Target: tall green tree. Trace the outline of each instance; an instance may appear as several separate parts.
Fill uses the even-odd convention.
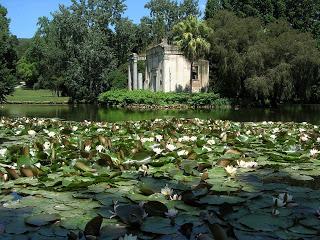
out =
[[[221,9],[232,11],[238,16],[243,17],[258,17],[265,23],[269,23],[279,19],[283,19],[289,22],[293,28],[306,32],[311,32],[320,41],[320,1],[308,0],[208,0],[206,7],[205,14],[205,19],[211,18]]]
[[[5,101],[5,97],[13,92],[16,78],[15,75],[15,70],[16,66],[17,56],[15,49],[15,46],[17,42],[16,38],[10,34],[9,29],[9,20],[7,17],[7,11],[4,7],[0,5],[0,102]]]
[[[31,63],[35,63],[39,74],[37,84],[42,87],[49,88],[66,95],[70,96],[73,101],[95,101],[98,95],[102,92],[111,88],[110,73],[125,59],[126,52],[133,47],[125,43],[124,39],[131,34],[126,34],[127,29],[132,28],[132,24],[121,18],[122,14],[125,9],[124,0],[112,0],[108,1],[100,0],[72,0],[71,7],[60,6],[59,10],[52,14],[52,20],[45,18],[40,18],[38,24],[39,28],[33,40],[33,44],[27,52],[27,60]],[[123,42],[123,46],[115,43],[116,39]],[[114,29],[118,29],[118,34],[115,34]]]
[[[127,62],[129,54],[133,52],[140,52],[139,45],[138,47],[139,31],[138,26],[133,23],[132,21],[127,18],[123,18],[121,19],[115,23],[115,27],[113,37],[113,46],[118,62],[118,66],[119,66]]]
[[[163,38],[169,37],[169,35],[172,30],[174,25],[190,16],[199,16],[200,12],[198,6],[198,0],[184,0],[180,3],[175,0],[150,0],[144,7],[150,10],[150,15],[148,19],[151,24],[152,33],[153,37],[153,42],[161,42]],[[143,20],[146,21],[146,18]]]
[[[223,4],[223,0],[207,0],[207,2],[205,10],[205,19],[209,19],[214,17],[214,16],[218,11],[222,10],[224,6]]]
[[[190,69],[190,92],[192,92],[192,78],[193,68],[194,62],[205,56],[209,52],[210,48],[210,44],[207,39],[211,33],[211,29],[206,26],[205,22],[198,20],[195,16],[191,16],[174,26],[173,30],[174,42],[182,51],[189,60],[191,64]]]
[[[320,65],[320,53],[316,46],[316,41],[310,33],[302,33],[293,29],[289,23],[285,21],[272,22],[266,25],[258,18],[241,18],[230,12],[224,11],[219,11],[212,19],[208,20],[208,26],[212,28],[214,32],[209,39],[211,45],[210,58],[210,63],[213,77],[211,86],[224,96],[231,98],[244,99],[250,99],[251,102],[265,106],[270,105],[275,106],[280,103],[297,101],[305,103],[319,101]]]

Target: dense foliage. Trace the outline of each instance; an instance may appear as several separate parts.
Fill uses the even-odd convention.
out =
[[[240,123],[227,121],[191,119],[175,119],[112,123],[86,122],[80,123],[52,120],[22,118],[24,119],[1,119],[0,131],[3,142],[0,149],[0,213],[1,239],[41,239],[52,240],[75,239],[139,239],[196,239],[198,235],[203,239],[303,239],[308,240],[317,239],[319,229],[320,203],[319,164],[320,135],[319,126],[308,124],[266,122],[262,123]]]
[[[209,39],[209,41],[212,47],[209,55],[211,66],[211,70],[213,77],[212,86],[225,97],[251,99],[251,102],[257,102],[262,105],[276,105],[283,102],[320,102],[319,92],[320,80],[320,53],[316,46],[316,41],[312,38],[311,34],[303,33],[293,29],[284,21],[273,22],[266,25],[262,23],[258,18],[240,18],[230,12],[224,11],[218,11],[213,18],[208,20],[208,26],[212,28],[214,32]]]
[[[214,93],[195,93],[191,95],[186,93],[173,93],[155,92],[144,90],[126,91],[128,90],[112,90],[104,93],[100,95],[99,100],[100,102],[108,105],[117,106],[124,106],[134,104],[164,105],[168,105],[181,104],[193,106],[197,107],[206,106],[217,106],[222,105],[227,106],[231,105],[229,101],[225,99],[221,99],[219,95]]]
[[[111,40],[113,36],[110,26],[120,19],[125,7],[122,0],[115,0],[111,1],[74,1],[70,7],[60,6],[59,11],[53,13],[53,19],[41,18],[39,21],[39,28],[26,55],[29,66],[28,70],[35,62],[38,75],[34,78],[33,75],[28,83],[30,87],[35,84],[34,80],[42,87],[50,88],[69,96],[74,100],[79,100],[94,101],[100,93],[110,88],[109,74],[117,67],[117,59],[115,55],[115,50]]]
[[[15,74],[15,65],[17,60],[17,56],[16,52],[14,48],[17,42],[16,38],[10,34],[9,29],[9,20],[7,17],[7,10],[0,5],[0,102],[5,101],[5,96],[13,92],[15,84],[16,79]]]
[[[320,42],[320,1],[310,0],[239,0],[208,0],[205,13],[206,19],[212,18],[218,11],[223,9],[232,11],[241,17],[258,17],[266,23],[270,23],[277,19],[283,19],[289,22],[293,28],[312,33]]]

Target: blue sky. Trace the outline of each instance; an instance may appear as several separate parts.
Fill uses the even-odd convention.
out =
[[[53,12],[58,9],[59,4],[69,5],[71,1],[69,0],[0,0],[0,4],[6,7],[8,11],[8,15],[11,20],[10,27],[11,32],[15,35],[20,38],[31,38],[35,32],[37,27],[36,25],[39,17],[44,16],[50,16],[50,12]],[[127,8],[125,15],[131,19],[137,24],[142,16],[148,15],[148,11],[143,7],[148,0],[126,0]],[[200,9],[203,11],[205,4],[207,0],[199,0]]]

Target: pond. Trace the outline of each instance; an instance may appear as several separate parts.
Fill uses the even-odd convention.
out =
[[[320,124],[320,104],[316,105],[295,105],[283,106],[277,109],[242,109],[238,110],[230,109],[198,110],[136,110],[116,109],[100,107],[95,105],[26,105],[22,104],[18,105],[12,104],[1,105],[0,110],[0,116],[13,117],[32,117],[55,118],[72,121],[81,121],[85,120],[92,121],[104,121],[113,122],[129,120],[145,120],[157,118],[170,118],[174,117],[178,118],[189,118],[214,119],[229,120],[245,122],[276,121],[291,122],[309,122],[315,124]]]

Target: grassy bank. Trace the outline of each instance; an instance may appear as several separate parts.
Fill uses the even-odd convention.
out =
[[[167,107],[171,108],[196,107],[207,107],[230,106],[231,104],[228,99],[220,98],[219,94],[213,93],[194,93],[190,95],[189,93],[174,93],[154,92],[143,90],[128,91],[126,90],[113,90],[104,93],[100,95],[99,100],[101,103],[112,106],[131,107],[140,107],[144,108],[153,107]]]
[[[29,89],[17,88],[13,94],[13,95],[7,97],[8,104],[9,103],[14,103],[21,104],[19,103],[27,104],[25,103],[36,104],[64,104],[68,103],[69,99],[68,97],[59,97],[51,91],[42,89],[40,90],[33,90]]]

